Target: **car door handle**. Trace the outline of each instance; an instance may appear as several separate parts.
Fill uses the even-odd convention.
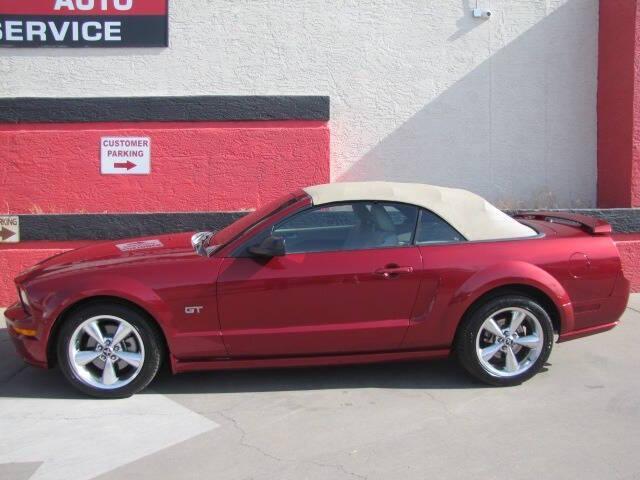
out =
[[[408,274],[414,271],[413,267],[409,266],[402,267],[400,266],[396,266],[392,267],[388,267],[382,268],[375,270],[375,274],[383,276],[385,278],[392,278],[396,277],[401,274]]]

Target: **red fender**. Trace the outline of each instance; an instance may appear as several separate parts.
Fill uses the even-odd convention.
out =
[[[117,297],[135,304],[152,316],[163,333],[171,350],[171,341],[174,336],[171,331],[172,315],[170,308],[152,289],[140,282],[126,276],[106,273],[88,273],[84,275],[69,276],[64,283],[56,282],[56,289],[49,289],[44,284],[42,290],[50,292],[42,300],[36,311],[40,310],[42,324],[46,332],[47,338],[50,338],[50,333],[60,316],[66,309],[83,300],[94,297],[103,296]],[[60,285],[64,285],[64,289],[60,289]]]
[[[574,311],[569,295],[559,281],[546,271],[533,264],[520,261],[506,261],[494,265],[476,273],[466,280],[452,297],[449,307],[451,312],[460,320],[469,307],[482,296],[494,289],[509,285],[523,285],[535,288],[543,292],[555,304],[560,316],[560,333],[574,329]]]

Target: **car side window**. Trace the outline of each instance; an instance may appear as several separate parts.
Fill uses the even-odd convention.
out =
[[[418,213],[418,208],[409,205],[380,202],[351,202],[315,207],[286,219],[273,229],[272,235],[285,238],[286,253],[300,253],[394,247],[411,245]]]
[[[425,209],[421,209],[417,229],[415,243],[419,245],[438,243],[458,242],[465,241],[465,238],[455,229],[440,217],[433,213]]]

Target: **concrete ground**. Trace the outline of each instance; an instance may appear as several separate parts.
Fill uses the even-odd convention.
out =
[[[611,332],[555,346],[547,369],[522,386],[505,389],[483,387],[470,380],[450,361],[326,368],[202,373],[173,377],[165,373],[145,392],[125,401],[102,401],[83,398],[65,384],[59,371],[43,371],[25,366],[14,354],[5,330],[0,330],[0,479],[87,479],[91,478],[182,479],[427,479],[640,479],[640,295],[634,296],[620,326]]]

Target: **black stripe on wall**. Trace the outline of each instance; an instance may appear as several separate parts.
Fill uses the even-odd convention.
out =
[[[330,101],[328,96],[186,96],[182,97],[113,97],[91,98],[12,98],[0,99],[0,123],[61,123],[78,122],[175,121],[230,121],[267,120],[305,120],[328,121],[330,113]]]
[[[549,211],[556,212],[575,213],[600,218],[611,224],[614,232],[619,233],[640,233],[640,208],[613,208],[611,209],[545,209],[537,211]],[[536,210],[527,210],[507,211],[507,213],[519,213],[536,212]]]
[[[36,215],[20,215],[21,241],[47,240],[52,241],[87,240],[106,240],[168,233],[209,230],[216,231],[221,229],[246,214],[246,212],[208,212],[204,213],[156,213],[134,214],[58,214]],[[579,210],[554,210],[556,211],[573,212],[602,218],[611,223],[617,233],[640,233],[640,209],[581,209]]]
[[[100,240],[115,239],[178,232],[201,231],[207,230],[216,231],[221,229],[243,216],[247,212],[216,212],[212,213],[164,213],[142,214],[62,214],[40,215],[20,215],[20,233],[21,241],[47,240],[52,241],[83,240]]]

